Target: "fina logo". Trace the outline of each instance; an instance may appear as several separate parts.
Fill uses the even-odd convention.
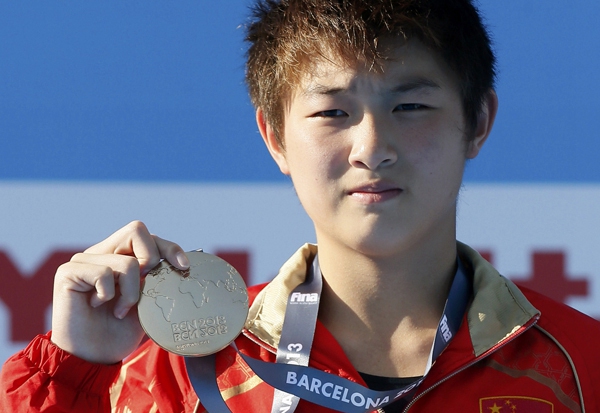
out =
[[[447,322],[447,318],[445,314],[444,315],[440,323],[440,324],[442,335],[446,343],[452,338],[452,332],[451,332]]]
[[[313,303],[317,303],[319,299],[319,294],[317,293],[305,293],[293,292],[291,298],[291,302],[300,302]]]

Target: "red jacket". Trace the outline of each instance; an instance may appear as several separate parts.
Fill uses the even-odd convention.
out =
[[[459,243],[459,254],[465,265],[473,271],[474,295],[461,328],[436,362],[405,412],[436,412],[440,411],[500,413],[545,412],[600,412],[600,323],[574,310],[531,291],[521,292],[514,284],[502,277],[473,250]],[[108,366],[91,364],[68,354],[52,345],[49,334],[36,337],[28,347],[7,361],[0,375],[3,390],[0,395],[0,412],[183,412],[204,411],[188,380],[183,359],[165,351],[149,341],[143,345],[122,364]],[[302,247],[285,265],[277,278],[266,286],[255,287],[249,292],[253,300],[245,330],[236,340],[237,347],[246,355],[273,362],[289,291],[305,279],[307,258],[316,253],[316,246]],[[219,353],[216,366],[221,392],[232,412],[270,412],[274,390],[255,375],[230,347]],[[318,323],[309,365],[360,383],[365,384],[334,338],[321,324]],[[325,413],[330,410],[301,401],[297,412]]]

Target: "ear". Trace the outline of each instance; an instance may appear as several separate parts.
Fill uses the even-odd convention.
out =
[[[278,165],[281,172],[286,175],[290,175],[288,164],[285,155],[285,150],[279,142],[271,126],[267,121],[261,108],[258,108],[256,112],[256,121],[261,135],[272,157]]]
[[[482,105],[482,109],[480,113],[475,131],[474,139],[470,142],[467,149],[466,158],[471,159],[475,158],[478,154],[490,133],[498,110],[498,98],[494,90],[490,90],[486,95],[485,99]]]

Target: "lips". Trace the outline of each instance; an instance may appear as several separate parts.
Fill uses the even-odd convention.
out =
[[[354,199],[361,203],[367,204],[380,203],[390,200],[400,195],[403,190],[396,184],[384,182],[373,182],[358,186],[347,192]]]

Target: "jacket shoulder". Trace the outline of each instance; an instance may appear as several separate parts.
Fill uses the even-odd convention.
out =
[[[597,350],[600,346],[600,322],[564,304],[560,303],[532,290],[520,286],[521,290],[534,306],[540,310],[541,316],[535,328],[539,330],[557,345],[565,354],[569,360],[581,386],[581,396],[588,411],[600,411],[600,391],[597,384],[600,383],[600,355]]]
[[[573,343],[585,349],[598,348],[600,345],[600,321],[586,315],[571,307],[532,290],[519,286],[519,288],[530,302],[541,312],[541,317],[537,325],[551,333],[562,333],[568,335]]]

